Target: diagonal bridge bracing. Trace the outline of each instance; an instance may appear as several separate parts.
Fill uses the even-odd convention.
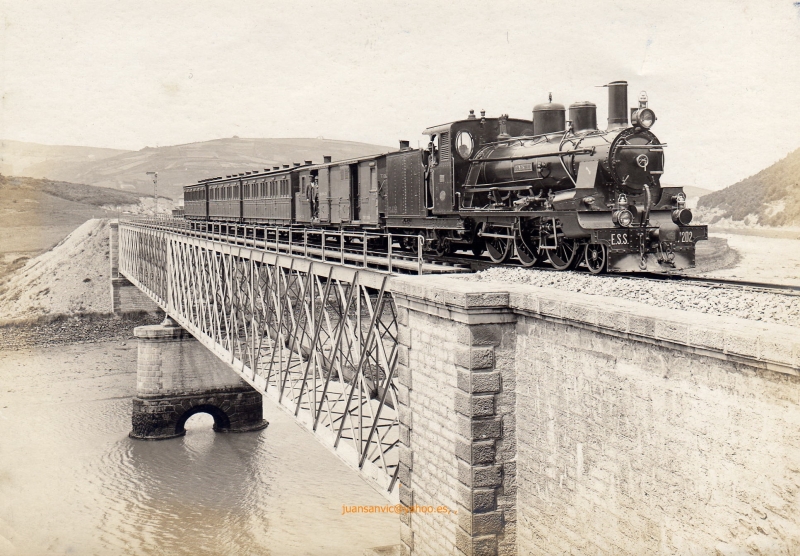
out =
[[[396,308],[387,287],[390,274],[282,254],[130,222],[119,223],[119,271],[157,303],[165,311],[252,386],[282,406],[348,464],[360,472],[391,500],[397,500],[398,449],[399,435],[395,375],[398,356]]]

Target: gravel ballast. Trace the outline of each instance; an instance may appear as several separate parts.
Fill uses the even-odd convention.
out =
[[[609,275],[597,276],[574,272],[559,272],[521,268],[500,267],[487,269],[470,275],[463,275],[458,278],[471,281],[527,284],[593,295],[620,298],[639,302],[653,306],[794,326],[800,326],[800,296],[759,291],[749,291],[738,287],[694,285]]]

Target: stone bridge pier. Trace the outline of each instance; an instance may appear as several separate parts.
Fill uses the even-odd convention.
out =
[[[250,386],[225,364],[210,352],[189,333],[167,316],[163,324],[137,327],[134,332],[138,340],[137,395],[133,400],[132,425],[131,438],[153,440],[174,438],[185,434],[184,424],[193,414],[206,412],[214,418],[214,430],[218,432],[244,432],[261,430],[269,424],[263,419],[262,395]]]

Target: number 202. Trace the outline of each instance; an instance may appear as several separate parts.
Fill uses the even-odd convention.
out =
[[[693,241],[692,240],[692,231],[683,231],[681,232],[680,233],[680,241],[685,243]]]

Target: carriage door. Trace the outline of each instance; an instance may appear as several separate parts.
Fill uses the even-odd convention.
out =
[[[359,173],[358,164],[350,164],[350,191],[351,221],[358,221],[360,218],[360,203],[359,180]]]
[[[368,200],[366,206],[366,211],[369,216],[368,221],[372,223],[377,223],[378,219],[378,184],[376,162],[372,161],[369,166],[369,189]]]

